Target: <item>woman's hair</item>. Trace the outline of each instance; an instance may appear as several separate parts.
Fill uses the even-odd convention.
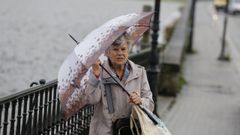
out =
[[[129,47],[130,45],[130,41],[129,36],[126,32],[124,33],[119,37],[111,44],[114,46],[118,46],[124,43],[125,41],[128,45]]]

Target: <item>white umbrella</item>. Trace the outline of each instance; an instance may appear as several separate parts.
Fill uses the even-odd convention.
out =
[[[92,64],[96,62],[96,61],[115,40],[124,33],[127,32],[130,36],[131,43],[134,43],[147,29],[148,31],[153,12],[149,12],[145,13],[134,13],[120,16],[113,19],[107,22],[93,31],[84,38],[82,42],[81,42],[75,47],[73,52],[66,58],[59,71],[58,78],[58,89],[61,108],[64,117],[68,118],[78,112],[80,108],[88,104],[87,99],[84,92],[87,83],[88,77],[87,73]]]

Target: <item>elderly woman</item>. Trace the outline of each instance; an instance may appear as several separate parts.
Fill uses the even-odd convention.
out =
[[[116,133],[115,129],[125,125],[117,124],[118,123],[124,123],[130,116],[133,103],[134,104],[141,104],[147,108],[152,111],[154,108],[154,103],[152,99],[152,96],[144,67],[138,65],[134,63],[128,59],[128,55],[129,41],[126,34],[124,34],[116,40],[105,53],[108,59],[101,64],[116,78],[119,79],[122,84],[129,93],[129,97],[113,80],[99,65],[101,63],[98,61],[92,65],[92,69],[90,73],[87,87],[89,103],[94,105],[94,112],[93,116],[91,120],[90,129],[90,135],[112,135]],[[123,133],[126,135],[128,133]]]

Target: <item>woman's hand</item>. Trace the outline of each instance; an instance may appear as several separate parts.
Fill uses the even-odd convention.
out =
[[[101,64],[101,61],[99,59],[93,64],[92,65],[92,70],[94,75],[98,78],[100,75],[100,69],[99,64]]]
[[[142,101],[140,95],[136,92],[132,92],[128,94],[130,94],[130,98],[129,96],[130,100],[130,104],[131,103],[138,105],[142,103]]]

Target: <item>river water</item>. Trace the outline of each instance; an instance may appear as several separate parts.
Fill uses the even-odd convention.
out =
[[[24,90],[28,88],[31,82],[40,80],[45,78],[47,82],[57,78],[58,70],[64,60],[77,44],[67,35],[69,34],[73,35],[76,39],[80,41],[92,30],[112,18],[120,15],[135,12],[141,12],[143,5],[154,5],[154,0],[88,0],[84,1],[78,0],[41,0],[37,1],[25,0],[0,0],[0,30],[1,34],[0,39],[0,97]],[[181,4],[180,2],[164,1],[161,6],[161,28],[164,21],[171,17],[172,13],[176,12]]]

